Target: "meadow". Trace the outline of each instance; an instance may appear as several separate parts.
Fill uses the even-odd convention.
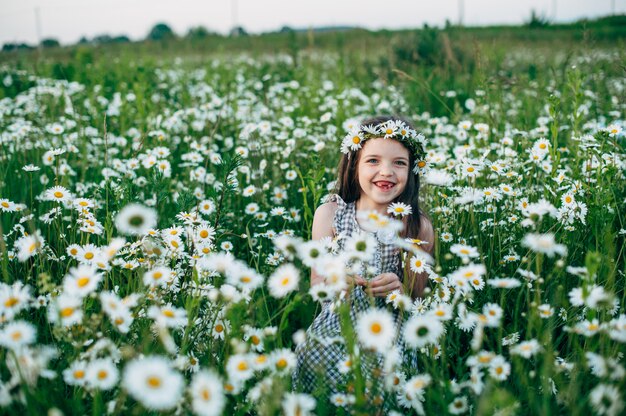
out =
[[[381,388],[389,398],[388,414],[623,414],[626,379],[624,364],[626,333],[625,252],[626,224],[625,49],[623,28],[592,23],[568,27],[462,29],[387,32],[289,33],[259,36],[105,46],[82,46],[0,55],[0,404],[2,413],[53,414],[371,414]],[[422,183],[422,204],[436,231],[434,263],[422,266],[430,276],[426,297],[413,301],[397,294],[389,299],[388,309],[400,309],[415,332],[412,347],[418,350],[418,368],[407,368],[392,362],[374,379],[361,373],[358,363],[371,353],[373,334],[346,328],[348,383],[344,393],[323,401],[291,389],[296,347],[324,301],[333,302],[341,312],[345,269],[328,275],[324,293],[309,288],[310,267],[328,268],[333,256],[328,246],[310,243],[313,212],[334,188],[342,138],[361,118],[377,114],[404,114],[428,140]],[[398,240],[409,260],[420,256],[419,248]]]

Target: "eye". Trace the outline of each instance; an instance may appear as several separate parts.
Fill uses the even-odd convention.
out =
[[[406,166],[407,164],[406,162],[402,160],[398,160],[397,162],[396,160],[396,164],[400,166]]]
[[[371,159],[366,159],[365,163],[377,163],[378,161],[378,160],[374,158],[369,158]]]

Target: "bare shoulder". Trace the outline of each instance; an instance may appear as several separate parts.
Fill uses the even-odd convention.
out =
[[[428,243],[422,246],[426,252],[432,255],[434,251],[435,241],[436,238],[434,228],[430,219],[426,216],[422,214],[420,217],[420,232],[417,238]]]
[[[312,239],[317,240],[326,237],[333,237],[333,220],[338,207],[337,202],[328,202],[319,206],[316,210],[314,216],[312,228]]]

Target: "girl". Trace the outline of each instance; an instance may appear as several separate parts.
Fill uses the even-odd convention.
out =
[[[418,200],[420,170],[425,167],[424,139],[411,128],[408,122],[397,117],[380,116],[363,121],[361,126],[346,136],[341,147],[343,156],[340,162],[336,193],[316,210],[312,228],[312,239],[317,240],[327,237],[334,239],[341,250],[346,237],[361,231],[357,211],[375,211],[386,216],[390,203],[402,203],[410,207],[412,214],[403,219],[404,227],[400,236],[420,244],[420,248],[433,255],[434,235],[432,224],[420,210]],[[295,388],[308,393],[316,393],[317,397],[335,398],[346,382],[341,366],[347,359],[346,347],[342,342],[336,342],[341,336],[339,316],[331,309],[331,302],[326,302],[307,332],[306,340],[297,347],[297,365],[294,375]],[[370,296],[374,296],[376,308],[386,308],[386,296],[395,291],[405,293],[414,299],[422,295],[428,275],[409,272],[407,281],[403,281],[404,271],[399,248],[377,238],[377,250],[370,268],[376,270],[377,275],[369,280],[357,275],[351,279],[354,285],[349,297],[351,318],[353,327],[360,313],[372,306]],[[405,351],[401,336],[396,349],[402,355],[405,364],[416,370],[416,354],[412,351]],[[380,353],[367,370],[381,369],[384,358]],[[311,286],[323,282],[324,278],[311,270]],[[396,325],[400,323],[399,313],[395,313]],[[379,406],[382,402],[382,397],[378,395]]]

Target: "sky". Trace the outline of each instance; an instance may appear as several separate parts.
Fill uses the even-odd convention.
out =
[[[467,26],[481,26],[499,24],[521,24],[528,20],[532,10],[554,22],[571,22],[579,19],[626,13],[626,0],[438,0],[434,2],[423,0],[168,0],[0,0],[0,44],[17,41],[36,45],[40,39],[55,38],[63,44],[73,44],[83,36],[90,38],[104,33],[112,36],[125,35],[134,40],[144,39],[155,23],[165,22],[178,34],[183,35],[192,27],[201,25],[212,31],[225,34],[236,25],[243,26],[250,34],[277,30],[286,25],[295,28],[344,25],[364,27],[373,30],[421,27],[425,23],[441,27],[447,19],[454,23],[461,21]]]

